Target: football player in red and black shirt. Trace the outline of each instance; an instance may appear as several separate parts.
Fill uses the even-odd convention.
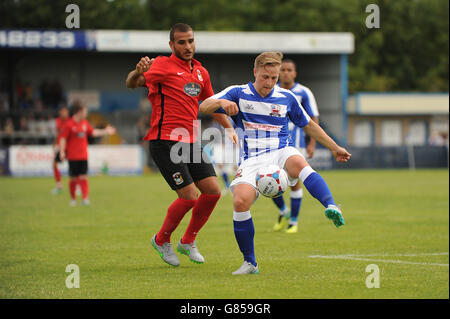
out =
[[[76,186],[80,186],[84,205],[89,205],[88,192],[88,181],[87,177],[88,167],[88,136],[95,136],[93,137],[116,134],[115,128],[109,125],[103,129],[94,129],[86,119],[87,113],[87,108],[78,103],[73,106],[72,116],[64,127],[59,143],[60,149],[60,156],[61,160],[67,158],[69,165],[69,187],[71,198],[71,206],[76,206]]]
[[[198,233],[207,221],[220,197],[221,191],[213,166],[210,162],[203,160],[207,157],[197,139],[199,102],[213,95],[209,73],[199,62],[193,58],[195,51],[194,33],[189,25],[178,23],[171,27],[169,45],[172,51],[171,57],[161,56],[154,59],[143,57],[127,77],[126,84],[128,88],[145,87],[149,88],[148,97],[152,106],[151,127],[144,139],[149,141],[150,154],[170,187],[177,193],[178,197],[169,207],[163,224],[159,231],[153,236],[151,243],[165,262],[173,266],[178,266],[180,262],[173,250],[170,240],[171,235],[187,212],[192,208],[192,217],[184,235],[179,242],[177,247],[179,252],[188,256],[193,261],[197,263],[204,263],[204,258],[199,252],[195,244],[195,239]],[[218,114],[214,117],[226,128],[232,127],[225,114]],[[235,115],[238,111],[237,106],[232,103],[222,106],[229,115]],[[179,148],[178,156],[184,158],[180,163],[172,160],[171,151]],[[233,140],[237,142],[237,135]],[[202,193],[198,197],[198,190]]]
[[[52,190],[53,194],[59,194],[62,190],[61,175],[60,171],[58,167],[58,163],[61,163],[59,148],[59,143],[64,126],[69,119],[69,112],[66,106],[62,106],[59,111],[59,117],[55,118],[56,132],[56,139],[53,146],[55,152],[55,156],[53,162],[53,172],[55,180],[57,184],[55,189]]]

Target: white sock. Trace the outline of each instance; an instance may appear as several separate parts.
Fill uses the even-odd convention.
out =
[[[303,190],[301,187],[299,190],[293,191],[290,192],[290,197],[293,198],[303,198]]]
[[[241,212],[237,212],[233,211],[233,220],[236,221],[244,221],[250,219],[251,217],[250,211]]]
[[[309,175],[315,172],[315,170],[310,167],[312,166],[305,166],[301,171],[299,175],[299,177],[302,181],[303,183],[306,180]]]

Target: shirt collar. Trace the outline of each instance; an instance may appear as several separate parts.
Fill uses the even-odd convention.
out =
[[[270,98],[272,95],[274,91],[275,87],[271,90],[269,94],[264,97],[263,97],[258,93],[254,87],[254,86],[252,82],[249,82],[248,84],[252,92],[258,97],[262,99]]]
[[[189,63],[186,61],[181,59],[174,54],[172,53],[170,57],[171,60],[180,65],[188,69],[189,69]],[[198,67],[199,63],[197,60],[193,59],[191,61],[193,70],[197,65]]]

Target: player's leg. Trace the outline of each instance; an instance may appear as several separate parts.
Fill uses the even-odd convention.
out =
[[[86,160],[79,160],[81,161],[76,161],[77,163],[77,184],[81,190],[82,200],[83,205],[88,205],[90,204],[89,197],[89,191],[88,174],[87,176],[88,170],[88,161]]]
[[[275,231],[279,231],[287,226],[290,214],[289,215],[289,210],[285,204],[285,202],[283,196],[282,196],[277,197],[272,199],[276,206],[278,207],[279,211],[279,215],[275,224],[273,227],[274,232]]]
[[[83,205],[90,205],[89,196],[89,183],[87,174],[82,174],[84,175],[80,175],[78,179],[78,184],[81,190],[82,197],[82,201]]]
[[[195,205],[198,194],[196,187],[185,163],[174,163],[170,157],[170,151],[175,142],[159,140],[150,141],[149,146],[150,153],[155,163],[169,186],[177,193],[178,197],[175,201],[171,203],[168,209],[162,225],[158,232],[151,238],[151,243],[162,259],[165,262],[173,266],[178,266],[180,262],[174,251],[170,242],[171,236],[187,212]]]
[[[71,198],[70,205],[75,207],[76,203],[76,191],[78,176],[78,170],[77,161],[73,161],[69,160],[68,162],[69,168],[69,193]]]
[[[289,224],[286,230],[286,233],[296,233],[298,230],[298,218],[300,210],[302,200],[303,196],[303,191],[301,187],[301,182],[299,181],[293,186],[291,186],[290,199],[291,204],[291,208]],[[301,147],[296,148],[305,159],[307,153],[305,145],[305,137],[301,129],[300,143]]]
[[[62,190],[61,173],[58,167],[58,163],[60,163],[61,162],[59,152],[60,151],[56,152],[55,157],[53,161],[53,174],[56,184],[56,186],[52,191],[53,194],[57,194],[61,193]]]
[[[240,268],[233,273],[233,275],[255,274],[259,272],[256,261],[254,247],[254,242],[255,230],[250,211],[251,206],[257,197],[257,191],[252,185],[245,183],[241,183],[234,186],[232,190],[233,194],[233,222],[235,238],[243,255],[244,261]]]
[[[290,149],[294,149],[288,147],[285,153],[288,154],[287,158],[284,162],[284,167],[286,170],[291,181],[295,181],[296,184],[298,177],[302,180],[303,184],[312,196],[321,202],[322,205],[326,208],[325,215],[332,220],[336,227],[344,225],[345,223],[340,210],[336,205],[330,190],[324,179],[316,172],[311,167],[300,153],[296,154]]]
[[[197,190],[194,184],[193,183],[175,190],[178,196],[178,198],[168,207],[167,212],[162,225],[158,232],[152,237],[151,242],[152,245],[159,254],[163,261],[173,266],[178,266],[180,262],[173,249],[171,242],[171,235],[176,229],[187,212],[195,205],[197,196]]]
[[[188,165],[189,172],[193,179],[196,187],[200,190],[201,194],[196,201],[192,211],[192,215],[188,226],[184,234],[177,247],[179,252],[189,256],[190,260],[199,263],[204,263],[204,258],[199,252],[195,242],[196,237],[211,215],[221,195],[220,185],[216,176],[214,168],[204,153],[200,145],[192,145],[192,153],[197,152],[198,157],[193,155],[192,161]]]
[[[167,213],[161,227],[157,233],[155,240],[158,245],[161,245],[168,242],[170,243],[171,235],[179,225],[183,218],[186,214],[195,204],[197,200],[198,194],[195,184],[192,182],[187,185],[178,189],[176,188],[172,189],[177,193],[178,197],[176,200],[171,203],[167,210]],[[184,174],[185,178],[188,174],[186,171]]]
[[[290,198],[291,206],[291,210],[289,224],[287,230],[286,228],[286,233],[296,233],[298,230],[298,218],[303,195],[303,189],[302,191],[300,180],[297,184],[291,187]]]

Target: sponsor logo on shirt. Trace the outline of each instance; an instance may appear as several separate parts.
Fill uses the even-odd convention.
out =
[[[248,103],[244,104],[244,110],[255,110],[255,106],[251,104],[246,104]]]
[[[196,97],[200,94],[201,90],[201,88],[199,84],[194,82],[188,82],[184,87],[184,92],[188,95],[192,97]]]
[[[282,126],[278,125],[265,124],[261,123],[249,122],[244,120],[241,122],[243,122],[245,130],[260,130],[276,132],[280,132],[282,128]]]

